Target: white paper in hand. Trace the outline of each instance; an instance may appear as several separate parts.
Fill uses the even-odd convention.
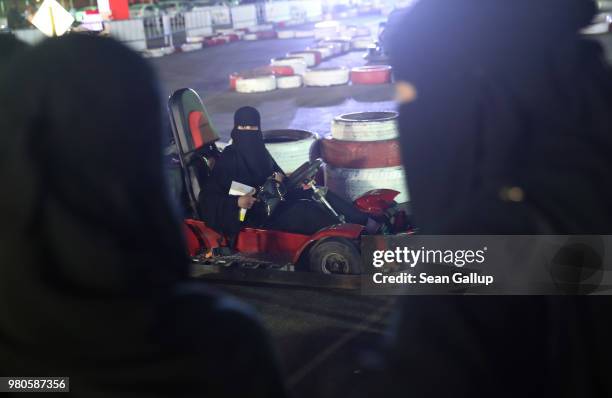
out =
[[[232,181],[229,192],[229,195],[236,196],[241,196],[251,194],[255,194],[256,190],[254,187],[249,186],[245,184],[240,183],[236,181]]]
[[[256,193],[256,188],[234,181],[232,181],[228,195],[237,196],[251,195]],[[241,207],[240,211],[239,216],[241,222],[245,220],[247,209],[242,209]]]

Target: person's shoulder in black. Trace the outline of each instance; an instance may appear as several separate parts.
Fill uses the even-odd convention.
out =
[[[143,58],[113,39],[72,34],[44,41],[11,62],[0,92],[0,177],[5,195],[0,206],[0,356],[0,375],[68,375],[73,397],[146,397],[247,396],[251,390],[260,396],[282,396],[283,386],[263,329],[251,310],[191,280],[189,259],[163,174],[160,95],[152,66]],[[235,374],[244,379],[235,384]],[[97,75],[95,81],[84,70]]]

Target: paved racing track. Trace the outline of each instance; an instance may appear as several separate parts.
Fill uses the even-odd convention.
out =
[[[388,324],[388,317],[395,298],[376,296],[361,296],[359,292],[325,291],[301,288],[218,284],[216,285],[257,308],[276,344],[290,386],[295,397],[336,397],[348,396],[357,391],[366,392],[367,374],[361,365],[369,350],[378,345]],[[312,39],[244,41],[194,52],[179,54],[152,60],[158,71],[164,93],[169,95],[173,90],[184,87],[192,87],[201,95],[219,133],[227,141],[233,122],[233,113],[239,106],[254,105],[262,112],[263,129],[292,128],[304,129],[324,134],[329,132],[331,118],[345,112],[385,110],[394,109],[392,85],[368,86],[342,86],[326,88],[305,88],[282,90],[258,94],[240,94],[228,91],[228,76],[231,72],[240,71],[268,64],[271,58],[282,56],[289,51],[303,50],[312,43]],[[320,67],[337,65],[356,66],[363,65],[362,53],[351,53],[322,63]],[[609,51],[608,58],[612,53],[612,35],[598,37]],[[366,21],[375,30],[376,22],[371,19]]]
[[[329,133],[331,119],[338,114],[349,112],[387,110],[394,109],[392,85],[366,86],[340,86],[324,88],[307,87],[254,94],[241,94],[229,91],[229,73],[242,71],[269,64],[271,58],[285,56],[286,52],[303,50],[314,43],[313,39],[277,39],[275,40],[247,41],[237,42],[188,53],[177,54],[151,60],[157,67],[163,90],[168,94],[174,90],[185,87],[193,88],[200,94],[220,135],[226,140],[233,125],[233,113],[240,106],[249,105],[257,107],[262,115],[263,129],[293,128],[309,130],[319,133]],[[364,66],[363,52],[351,52],[346,55],[334,58],[322,63],[319,67],[334,66]],[[377,23],[370,20],[369,24],[375,33]]]

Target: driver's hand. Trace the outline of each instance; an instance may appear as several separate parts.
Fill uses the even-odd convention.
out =
[[[238,198],[238,207],[242,208],[243,209],[250,209],[258,199],[255,198],[251,195],[245,195]]]
[[[274,179],[279,183],[283,181],[285,177],[284,176],[283,174],[278,172],[274,172],[273,175]]]

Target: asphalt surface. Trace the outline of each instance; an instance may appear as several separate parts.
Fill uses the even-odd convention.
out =
[[[358,292],[319,290],[303,288],[216,284],[216,286],[249,303],[257,309],[275,343],[292,392],[297,397],[327,397],[347,395],[347,391],[368,391],[365,363],[369,352],[381,344],[389,323],[389,317],[395,299],[391,297],[363,296]],[[314,43],[312,39],[292,39],[242,42],[152,60],[162,81],[162,89],[168,96],[173,90],[190,86],[200,94],[220,135],[227,140],[233,123],[233,113],[239,106],[250,105],[260,109],[264,129],[292,128],[304,129],[323,134],[329,133],[331,119],[335,116],[347,112],[387,110],[394,109],[392,85],[368,86],[343,86],[327,88],[301,88],[257,94],[239,94],[228,90],[228,75],[233,72],[246,70],[268,64],[271,58],[282,56],[289,51],[302,50]],[[350,53],[322,64],[321,67],[335,65],[355,66],[364,64],[363,53]],[[612,35],[596,37],[606,48],[608,59],[612,60]],[[350,21],[375,27],[376,19]]]

